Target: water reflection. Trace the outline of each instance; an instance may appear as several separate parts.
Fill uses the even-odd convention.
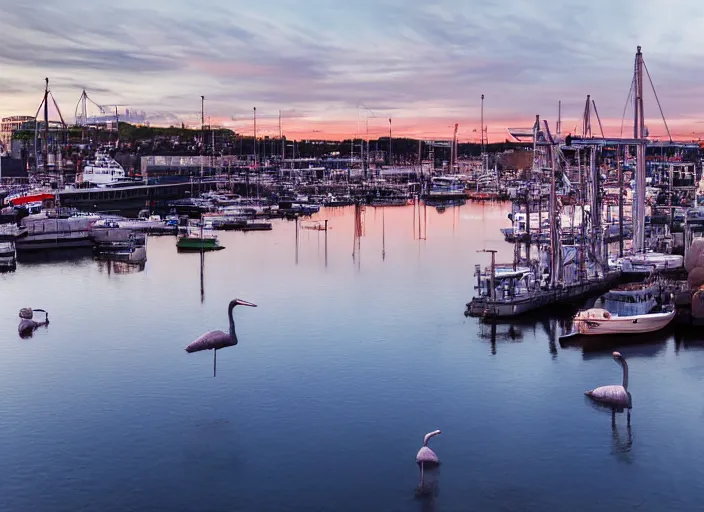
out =
[[[631,463],[632,459],[633,436],[631,418],[631,410],[626,408],[616,407],[601,403],[595,401],[585,397],[585,402],[595,411],[599,413],[607,413],[611,415],[611,454],[616,456],[620,460],[624,462]],[[617,418],[622,415],[626,415],[626,420],[625,425]]]
[[[295,218],[295,264],[298,265],[299,261],[299,240],[300,236],[299,231],[299,219],[297,215]]]
[[[353,247],[352,256],[353,262],[356,262],[358,270],[361,270],[361,239],[364,235],[364,219],[365,207],[358,203],[355,204],[354,219],[354,226]]]
[[[560,345],[562,349],[575,348],[582,348],[584,360],[596,359],[610,357],[614,350],[619,350],[626,358],[654,357],[662,353],[666,348],[668,339],[671,337],[672,331],[668,329],[653,333],[646,333],[638,335],[623,335],[579,336],[560,340]]]
[[[675,352],[679,353],[681,349],[688,350],[704,350],[704,339],[702,335],[701,327],[697,326],[678,326],[674,331]]]
[[[491,354],[496,356],[497,350],[497,341],[514,342],[518,343],[523,341],[523,333],[520,326],[512,323],[508,324],[491,321],[487,321],[479,323],[480,329],[479,334],[480,338],[490,340]]]
[[[93,251],[92,247],[81,247],[79,248],[66,248],[46,250],[34,251],[27,252],[23,251],[17,253],[17,261],[26,264],[53,263],[60,263],[74,261],[93,257]]]
[[[630,419],[625,427],[618,426],[615,420],[615,414],[612,418],[612,449],[611,454],[615,456],[619,460],[626,463],[632,463],[632,453],[633,439],[632,428]]]
[[[200,252],[200,300],[202,304],[204,301],[204,287],[205,257],[205,253],[202,249]]]
[[[415,240],[427,240],[427,206],[423,201],[423,204],[417,196],[413,201],[413,235]],[[415,231],[417,226],[417,232]]]
[[[415,498],[420,502],[420,512],[435,512],[437,509],[436,499],[439,495],[439,484],[438,480],[440,469],[436,467],[431,469],[421,469],[421,475],[419,484],[416,488],[415,493]]]
[[[479,338],[490,340],[492,356],[496,354],[498,341],[512,342],[523,342],[524,333],[529,331],[536,335],[539,326],[547,337],[549,352],[552,358],[556,358],[558,354],[557,342],[559,333],[572,316],[566,315],[550,316],[546,313],[540,313],[536,316],[530,317],[520,317],[509,319],[484,319],[480,322]]]
[[[145,271],[146,263],[134,264],[123,261],[101,258],[103,259],[95,259],[100,272],[106,272],[109,276],[113,273],[118,274],[131,274]]]

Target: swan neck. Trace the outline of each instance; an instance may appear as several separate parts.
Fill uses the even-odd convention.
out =
[[[441,431],[436,431],[428,433],[424,437],[423,446],[426,447],[427,447],[429,440],[433,437],[441,433],[439,432]]]
[[[629,374],[628,365],[625,359],[622,359],[621,362],[623,373],[623,380],[622,385],[625,390],[629,389],[628,388],[628,386]]]
[[[231,304],[228,309],[229,329],[229,333],[234,343],[235,346],[238,342],[235,329],[235,324],[233,316],[233,311],[235,304]]]

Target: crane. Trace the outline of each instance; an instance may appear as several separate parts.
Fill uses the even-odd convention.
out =
[[[101,114],[105,115],[106,113],[104,106],[99,105],[89,97],[84,89],[78,102],[75,111],[75,117],[76,125],[82,126],[86,126],[88,124],[87,119],[87,103],[89,102],[96,106],[99,110]],[[80,109],[80,116],[79,113],[79,107]]]

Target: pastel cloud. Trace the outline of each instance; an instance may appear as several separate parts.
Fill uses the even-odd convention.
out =
[[[563,101],[563,126],[570,131],[579,121],[587,93],[593,95],[608,134],[618,135],[632,73],[633,52],[640,43],[672,131],[683,138],[694,138],[702,128],[698,101],[704,79],[698,56],[704,37],[696,27],[701,25],[704,11],[695,0],[681,0],[673,10],[657,0],[593,1],[586,5],[554,0],[531,0],[504,2],[469,1],[360,0],[348,3],[335,0],[276,0],[245,4],[220,0],[93,1],[90,5],[78,0],[35,0],[29,4],[0,0],[0,115],[34,113],[40,101],[44,75],[50,77],[52,89],[66,117],[71,118],[82,87],[99,103],[125,105],[148,112],[154,122],[199,123],[200,95],[206,95],[206,111],[217,122],[250,134],[252,106],[256,106],[261,119],[261,133],[278,134],[278,111],[284,111],[284,129],[289,137],[342,137],[369,133],[375,137],[388,133],[388,120],[391,116],[394,134],[421,137],[450,137],[454,123],[460,123],[460,140],[478,139],[479,95],[486,94],[486,121],[492,139],[504,139],[506,126],[529,126],[537,113],[555,123],[558,99]],[[651,93],[645,97],[650,133],[665,134]]]

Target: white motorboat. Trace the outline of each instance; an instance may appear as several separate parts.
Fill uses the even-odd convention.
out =
[[[83,170],[82,174],[78,176],[77,182],[89,183],[96,186],[105,186],[115,184],[126,179],[126,175],[122,166],[115,160],[105,153],[96,152],[94,160],[87,162]]]
[[[668,307],[659,312],[652,312],[644,315],[622,316],[613,315],[607,310],[600,308],[593,308],[579,312],[573,319],[574,330],[573,335],[579,334],[588,336],[601,335],[630,334],[639,334],[655,332],[664,328],[674,319],[676,312],[675,307]]]
[[[658,306],[663,299],[662,290],[657,280],[650,280],[642,283],[627,283],[612,289],[601,297],[601,306],[579,311],[573,320],[573,332],[561,338],[580,335],[595,336],[593,335],[638,334],[654,332],[664,328],[675,318],[676,310],[672,304],[662,307]]]

